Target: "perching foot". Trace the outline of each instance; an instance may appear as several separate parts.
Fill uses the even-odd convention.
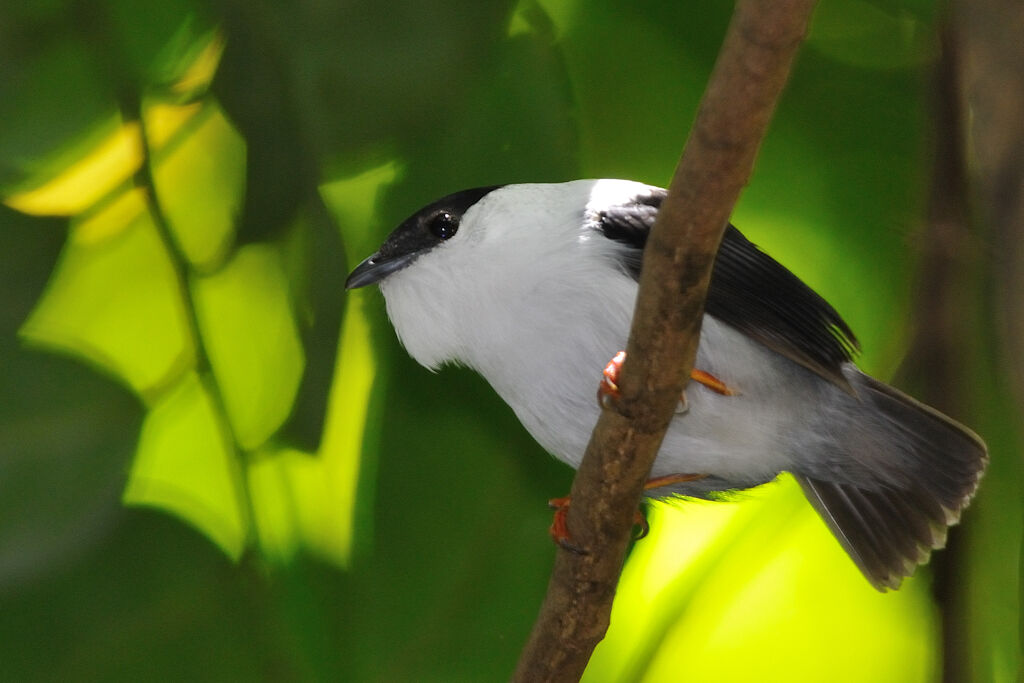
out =
[[[626,355],[625,351],[619,351],[605,367],[603,371],[597,394],[599,404],[605,408],[611,408],[620,397],[618,378]],[[691,373],[691,380],[696,382],[719,394],[729,396],[736,395],[738,392],[710,373],[695,368]],[[687,413],[688,407],[685,392],[681,397],[676,413]]]

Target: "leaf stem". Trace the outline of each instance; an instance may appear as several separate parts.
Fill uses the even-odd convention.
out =
[[[147,209],[170,262],[186,319],[186,324],[195,355],[195,369],[202,385],[213,404],[224,449],[232,455],[239,467],[232,469],[237,490],[242,498],[247,519],[245,546],[248,546],[254,535],[255,510],[247,482],[248,459],[246,450],[240,444],[230,420],[224,396],[218,384],[202,333],[191,281],[197,275],[173,230],[160,202],[153,172],[153,157],[142,107],[141,95],[136,89],[122,94],[120,101],[121,114],[125,122],[135,122],[138,126],[137,142],[141,158],[141,164],[134,177],[134,183],[144,194]]]

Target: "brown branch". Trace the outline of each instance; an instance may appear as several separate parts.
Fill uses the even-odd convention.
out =
[[[956,146],[957,186],[937,187],[933,191],[947,195],[956,190],[954,207],[944,225],[933,212],[927,243],[931,251],[937,240],[947,251],[930,260],[944,261],[947,281],[941,289],[926,281],[921,284],[943,303],[938,331],[948,336],[945,355],[933,360],[948,366],[935,385],[935,367],[929,362],[929,376],[921,376],[925,399],[954,416],[967,414],[972,407],[971,397],[979,393],[978,371],[999,373],[995,387],[1007,382],[1017,401],[997,410],[1002,419],[1010,420],[1024,409],[1024,313],[1019,296],[1024,289],[1024,127],[1024,41],[1024,5],[1017,0],[961,0],[951,3],[945,47],[952,110],[939,120],[938,142]],[[943,681],[966,681],[978,667],[978,650],[972,643],[977,632],[969,617],[979,612],[964,577],[979,565],[979,556],[960,540],[986,534],[1002,522],[991,515],[987,521],[972,515],[966,528],[953,528],[948,549],[940,557],[936,588],[942,611],[943,639]],[[993,472],[1001,455],[1004,476],[1014,471],[1008,459],[1014,457],[1013,448],[993,449]],[[977,339],[994,338],[998,351],[994,359],[990,348],[979,345]],[[1001,540],[1014,542],[1013,533],[996,532]],[[998,486],[989,499],[991,507],[999,504]],[[937,163],[936,175],[951,172]],[[934,202],[949,209],[948,197]],[[925,252],[924,265],[928,266],[930,252]],[[960,135],[945,135],[950,128]]]
[[[690,135],[645,250],[639,296],[619,386],[622,394],[615,410],[604,410],[573,484],[568,526],[573,542],[589,551],[585,554],[559,551],[543,607],[515,671],[514,681],[574,681],[580,678],[593,650],[606,632],[612,603],[635,512],[656,455],[694,362],[711,266],[731,211],[751,172],[756,154],[809,22],[815,0],[739,0]]]
[[[1018,300],[1024,287],[1024,126],[1024,40],[1024,5],[1017,0],[960,0],[951,5],[952,38],[958,53],[958,78],[961,84],[964,110],[970,113],[966,123],[967,129],[970,179],[982,225],[994,250],[989,258],[994,284],[993,290],[1000,350],[1000,366],[1009,377],[1019,406],[1024,406],[1024,311]]]
[[[926,227],[917,237],[915,247],[920,253],[912,305],[913,337],[898,372],[898,385],[916,388],[914,395],[957,419],[966,418],[970,382],[965,382],[971,374],[971,339],[977,328],[970,323],[977,308],[978,242],[971,226],[966,171],[962,105],[958,70],[959,55],[952,37],[952,27],[948,23],[939,29],[940,51],[933,78],[932,172]],[[948,682],[968,680],[967,614],[960,580],[963,526],[950,527],[945,550],[931,560],[934,578],[933,591],[940,610],[942,634],[943,680]]]

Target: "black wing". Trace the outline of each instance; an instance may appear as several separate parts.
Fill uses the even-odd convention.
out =
[[[779,353],[849,390],[849,385],[841,371],[841,364],[851,360],[859,345],[851,329],[826,301],[785,268],[744,237],[737,228],[728,225],[714,265],[705,309],[707,313]],[[666,192],[656,188],[628,203],[607,208],[598,215],[599,228],[606,236],[632,247],[624,252],[624,268],[638,279],[646,239]]]

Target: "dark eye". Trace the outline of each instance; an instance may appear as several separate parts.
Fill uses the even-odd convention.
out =
[[[428,227],[431,233],[442,240],[446,240],[455,235],[458,229],[458,220],[448,212],[441,212],[436,214],[429,220]]]

